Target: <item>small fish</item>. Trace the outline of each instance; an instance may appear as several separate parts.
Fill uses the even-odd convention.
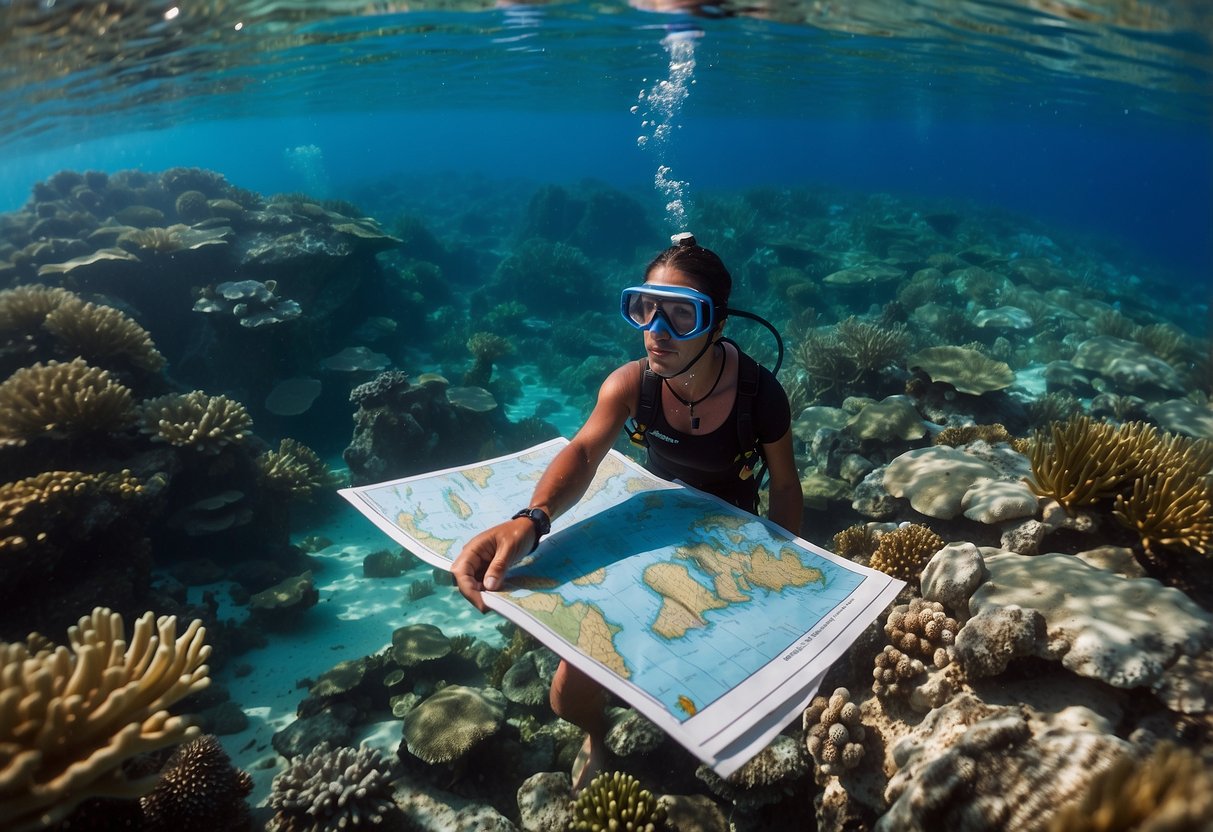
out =
[[[679,695],[677,701],[678,707],[682,710],[689,716],[694,716],[697,712],[697,708],[691,699],[684,695]]]

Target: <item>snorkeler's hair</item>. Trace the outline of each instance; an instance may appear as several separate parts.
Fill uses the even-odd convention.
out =
[[[710,250],[699,245],[691,233],[684,233],[673,236],[675,243],[657,255],[649,264],[645,272],[646,280],[657,267],[664,266],[678,270],[695,280],[700,290],[711,297],[718,310],[727,308],[732,286],[732,278],[720,257]]]

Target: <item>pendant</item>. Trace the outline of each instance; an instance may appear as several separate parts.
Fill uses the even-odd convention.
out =
[[[698,430],[699,428],[700,421],[699,417],[695,416],[692,408],[690,411],[690,424],[691,430]]]

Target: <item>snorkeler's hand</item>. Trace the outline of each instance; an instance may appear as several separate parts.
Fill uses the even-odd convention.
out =
[[[533,522],[525,518],[519,518],[495,526],[478,535],[467,544],[453,563],[451,571],[461,594],[483,613],[489,611],[482,597],[482,592],[499,590],[504,582],[504,575],[516,553],[530,551],[535,531]]]

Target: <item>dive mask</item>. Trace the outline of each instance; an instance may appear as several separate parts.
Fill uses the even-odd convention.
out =
[[[712,300],[708,295],[687,287],[646,284],[623,289],[621,300],[621,313],[624,319],[635,328],[644,331],[665,331],[673,340],[689,340],[710,331],[715,321],[715,307]]]

